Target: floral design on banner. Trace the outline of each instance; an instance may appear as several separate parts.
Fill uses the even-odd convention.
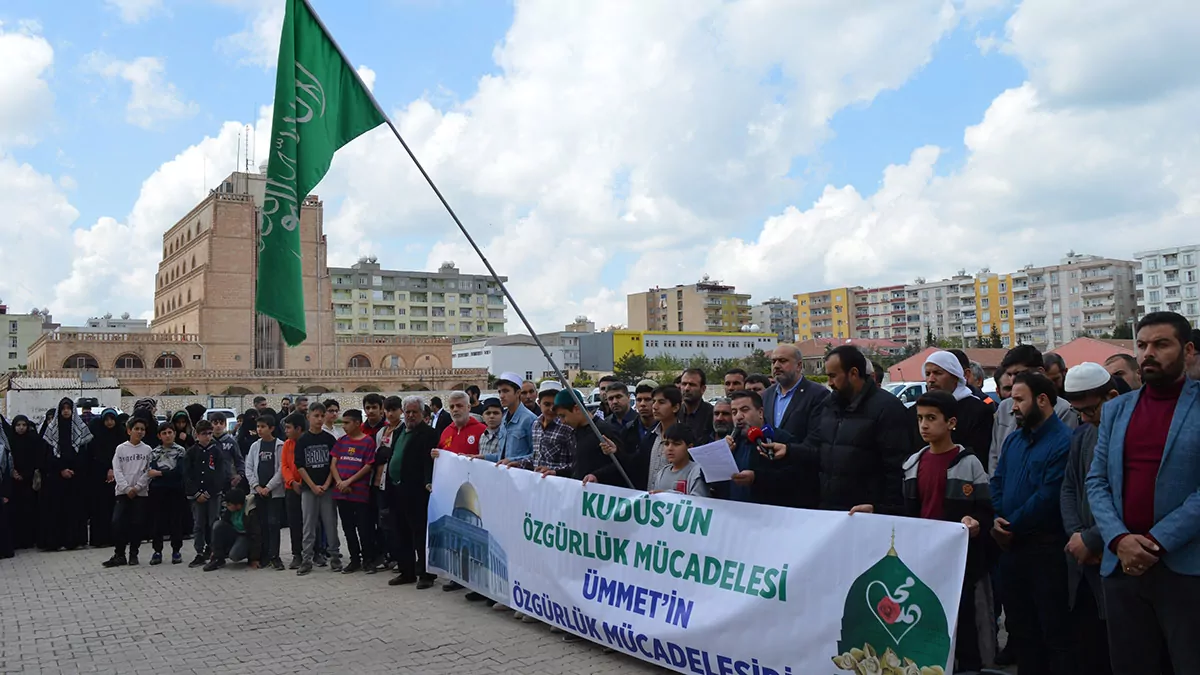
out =
[[[950,660],[951,638],[945,611],[934,591],[922,582],[900,559],[896,551],[894,540],[883,558],[860,575],[851,586],[846,598],[837,655],[832,657],[833,664],[841,670],[866,675],[944,675],[944,665]]]

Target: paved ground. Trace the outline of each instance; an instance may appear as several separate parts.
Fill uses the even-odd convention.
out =
[[[112,552],[103,550],[50,553],[22,552],[13,560],[0,560],[0,673],[171,673],[177,675],[336,673],[500,673],[523,674],[608,673],[662,673],[667,671],[619,654],[604,654],[600,647],[587,642],[565,644],[542,624],[525,624],[463,598],[463,593],[387,586],[388,573],[339,575],[320,567],[303,579],[291,571],[249,571],[241,564],[208,573],[182,565],[147,566],[149,547],[143,549],[141,566],[104,570],[100,565]]]

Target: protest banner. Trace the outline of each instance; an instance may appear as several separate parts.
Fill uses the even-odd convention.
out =
[[[508,606],[583,637],[679,672],[706,675],[769,675],[850,672],[915,675],[949,672],[967,549],[967,532],[958,524],[907,518],[788,509],[663,493],[651,494],[509,469],[443,452],[436,461],[428,519],[428,564],[432,570]]]

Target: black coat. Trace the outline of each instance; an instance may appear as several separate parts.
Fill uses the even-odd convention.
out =
[[[702,399],[697,405],[696,413],[688,413],[686,409],[686,402],[680,406],[677,421],[691,428],[695,436],[697,446],[713,441],[714,437],[713,405]]]
[[[411,432],[412,435],[405,445],[400,467],[401,481],[397,484],[393,483],[394,476],[389,475],[386,490],[397,490],[407,496],[418,496],[427,495],[426,485],[432,483],[434,460],[430,452],[438,446],[440,435],[431,425],[423,423]],[[399,437],[399,432],[392,436],[393,447]]]
[[[820,502],[820,472],[814,464],[793,464],[799,459],[795,457],[786,457],[778,463],[773,462],[763,468],[775,470],[790,466],[783,476],[763,480],[756,469],[755,496],[763,503],[800,508],[817,508]],[[795,443],[807,438],[811,431],[817,427],[823,404],[830,398],[830,391],[824,386],[801,377],[794,390],[784,412],[779,429],[786,432]],[[762,393],[764,417],[766,424],[774,427],[776,397],[779,389],[778,384],[773,384]]]
[[[789,447],[788,456],[796,454],[792,467],[818,467],[820,472],[820,509],[849,511],[855,505],[872,504],[877,513],[900,515],[904,510],[902,492],[904,463],[915,451],[913,425],[915,419],[899,399],[878,388],[872,379],[867,379],[858,395],[848,402],[836,394],[829,396],[821,406],[816,425],[802,443]]]
[[[575,446],[574,478],[581,480],[589,474],[594,475],[601,484],[629,487],[622,478],[616,463],[601,451],[600,442],[589,425],[574,430]],[[594,421],[603,436],[613,441],[618,450],[617,461],[620,462],[624,444],[622,431],[615,426],[602,421]],[[622,467],[628,475],[629,469],[622,463]],[[636,483],[633,475],[629,474],[630,479]]]

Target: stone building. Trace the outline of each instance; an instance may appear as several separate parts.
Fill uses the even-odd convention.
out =
[[[105,332],[77,330],[49,331],[31,345],[28,352],[29,370],[48,374],[87,368],[120,379],[122,388],[132,395],[273,393],[277,391],[389,391],[439,389],[486,383],[486,372],[471,369],[452,369],[450,339],[422,337],[335,337],[332,320],[330,274],[327,266],[322,203],[314,194],[304,200],[300,220],[303,283],[308,339],[296,347],[286,347],[276,322],[254,311],[258,238],[258,206],[264,195],[266,175],[235,172],[163,235],[163,254],[155,280],[154,315],[149,332]]]

